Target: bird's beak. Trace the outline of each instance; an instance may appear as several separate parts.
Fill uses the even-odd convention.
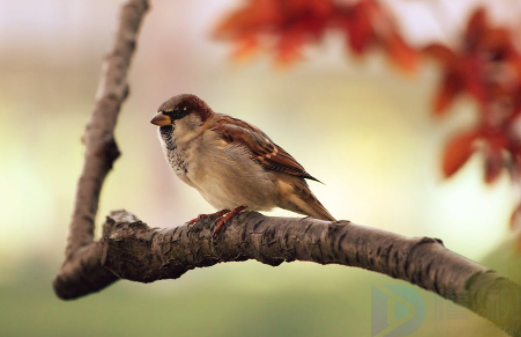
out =
[[[170,117],[162,113],[163,112],[158,112],[152,119],[150,122],[151,123],[158,126],[163,126],[170,125],[172,122]]]

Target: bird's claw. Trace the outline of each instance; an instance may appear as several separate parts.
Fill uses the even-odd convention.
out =
[[[229,223],[232,219],[243,211],[246,207],[247,206],[240,206],[236,208],[221,215],[216,221],[216,226],[214,230],[213,236],[216,237],[216,236],[223,226]]]
[[[206,214],[199,214],[197,217],[189,221],[188,220],[187,227],[188,231],[190,232],[193,228],[195,224],[199,222],[199,221],[204,219],[208,217],[208,215]]]
[[[230,210],[226,209],[225,209],[218,212],[209,214],[200,214],[195,218],[191,220],[187,223],[188,231],[189,231],[200,221],[212,216],[218,216],[219,218],[226,214],[230,212]]]

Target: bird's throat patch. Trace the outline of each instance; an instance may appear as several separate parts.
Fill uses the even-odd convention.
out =
[[[173,126],[171,125],[164,125],[166,126],[161,126],[160,129],[161,134],[166,135],[171,135],[173,131]]]

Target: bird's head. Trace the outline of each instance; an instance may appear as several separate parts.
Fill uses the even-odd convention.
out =
[[[211,109],[203,100],[196,96],[191,94],[181,94],[170,98],[159,106],[157,113],[150,122],[155,125],[162,127],[169,127],[184,126],[192,129],[204,123],[213,112]]]

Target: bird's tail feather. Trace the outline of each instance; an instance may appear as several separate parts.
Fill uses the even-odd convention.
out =
[[[310,190],[307,184],[304,180],[298,180],[293,182],[293,193],[289,197],[284,199],[283,205],[280,205],[280,207],[302,214],[310,216],[317,219],[329,221],[337,221],[320,202]]]
[[[312,198],[308,198],[306,201],[307,206],[308,206],[306,210],[307,215],[317,219],[329,221],[337,221],[320,202],[316,197],[312,196]]]

